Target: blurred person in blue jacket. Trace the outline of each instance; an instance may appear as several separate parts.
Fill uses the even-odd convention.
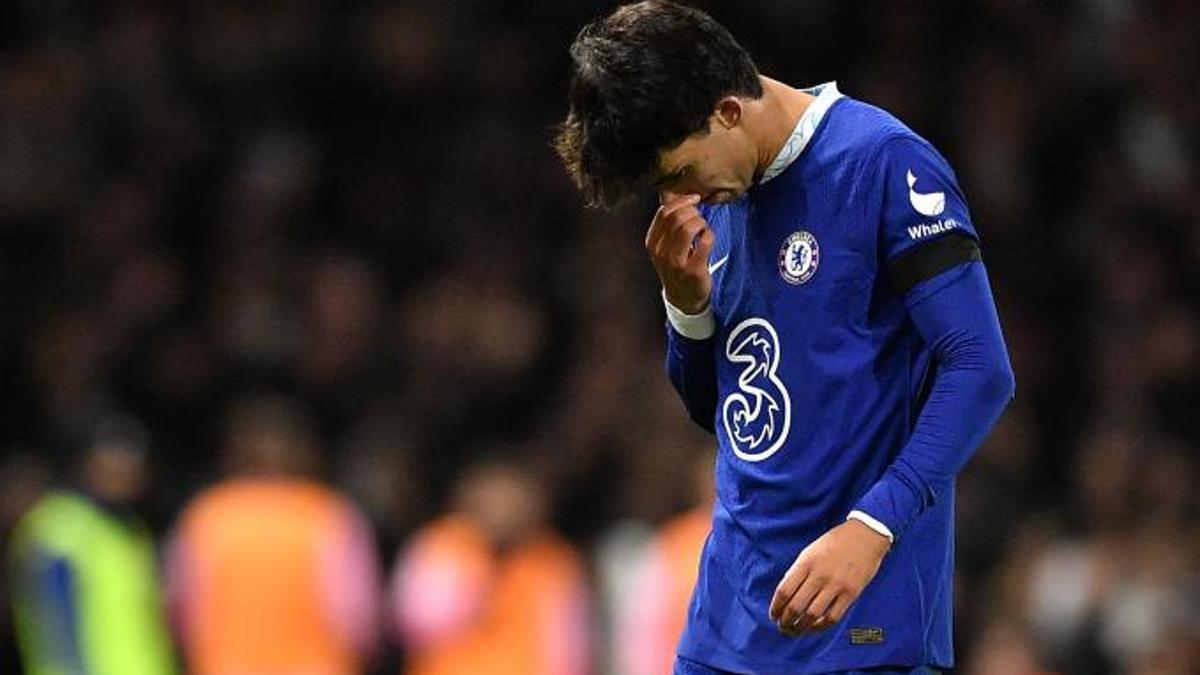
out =
[[[12,598],[18,642],[26,672],[32,675],[169,675],[175,672],[174,659],[168,636],[160,592],[153,536],[132,509],[145,486],[147,435],[139,423],[125,418],[109,418],[100,424],[80,458],[73,487],[52,490],[34,504],[16,526],[11,543]]]

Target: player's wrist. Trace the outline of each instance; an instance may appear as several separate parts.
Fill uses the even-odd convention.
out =
[[[872,557],[877,561],[881,561],[890,551],[892,543],[887,537],[871,528],[861,521],[856,519],[848,519],[843,525],[854,533],[852,539],[857,542],[856,549]]]
[[[889,548],[894,542],[895,538],[890,529],[885,524],[866,513],[858,510],[853,510],[847,517],[846,521],[856,523],[862,528],[883,539]]]
[[[709,306],[709,299],[707,296],[700,298],[681,298],[676,294],[671,293],[665,286],[663,290],[664,298],[668,305],[678,310],[687,315],[692,316],[698,315],[704,312]]]
[[[669,323],[680,334],[688,338],[698,340],[708,339],[715,333],[716,327],[715,321],[710,304],[707,298],[703,301],[702,305],[691,312],[674,304],[664,288],[662,296]]]

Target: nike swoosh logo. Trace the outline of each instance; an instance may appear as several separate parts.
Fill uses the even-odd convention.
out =
[[[909,189],[910,204],[920,214],[931,217],[940,215],[945,210],[945,192],[937,192],[925,194],[916,192],[914,187],[917,180],[910,168],[907,173],[906,178]]]
[[[728,261],[729,255],[727,254],[718,260],[714,264],[709,265],[708,270],[710,274],[714,273],[719,269]]]

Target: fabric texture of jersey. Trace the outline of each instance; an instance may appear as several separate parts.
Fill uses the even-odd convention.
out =
[[[702,209],[717,239],[709,261],[717,263],[710,305],[717,329],[709,339],[670,335],[666,367],[694,419],[718,437],[717,503],[679,654],[689,660],[734,673],[825,673],[883,666],[952,666],[951,595],[953,564],[953,473],[933,486],[909,485],[902,476],[884,488],[877,487],[911,436],[930,391],[936,352],[914,324],[913,308],[957,280],[967,279],[991,301],[980,263],[971,263],[921,282],[902,295],[889,279],[889,264],[924,244],[952,236],[978,239],[953,171],[933,147],[885,111],[841,95],[831,83],[813,90],[818,119],[802,119],[792,140],[800,146],[789,165],[733,203]],[[858,508],[879,519],[897,538],[876,576],[837,627],[798,638],[785,637],[767,616],[771,596],[796,554]],[[979,440],[972,435],[959,453],[963,462]],[[975,425],[986,430],[995,415]]]

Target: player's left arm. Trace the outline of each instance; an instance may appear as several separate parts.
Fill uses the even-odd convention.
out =
[[[892,199],[884,189],[882,220],[890,250],[900,250],[888,260],[888,271],[897,290],[903,294],[913,324],[933,353],[936,366],[933,386],[907,442],[882,476],[856,504],[848,519],[804,549],[778,586],[769,611],[783,632],[793,635],[829,627],[838,622],[874,576],[892,542],[945,492],[997,419],[1015,391],[1015,381],[977,240],[949,168],[931,148],[906,140],[883,155],[881,184],[892,187]],[[932,216],[916,212],[918,206],[956,224],[951,227],[920,229]],[[940,185],[945,201],[938,207],[919,199]],[[912,190],[914,166],[930,183],[924,194]],[[906,192],[890,184],[905,180]]]

